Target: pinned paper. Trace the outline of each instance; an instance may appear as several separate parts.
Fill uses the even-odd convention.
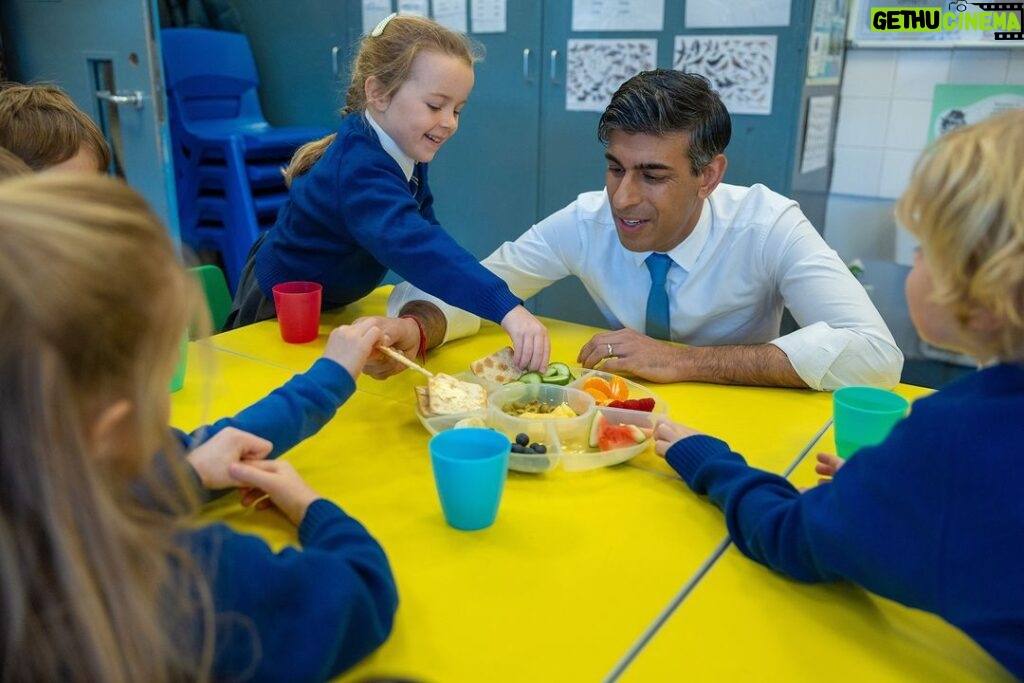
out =
[[[641,71],[653,69],[656,65],[657,41],[653,39],[592,39],[588,40],[568,40],[566,87],[566,109],[570,111],[602,111],[607,107],[612,95],[622,83]]]
[[[777,35],[703,35],[699,36],[676,36],[673,69],[701,74],[710,80],[713,88],[718,91],[730,114],[748,114],[771,115],[777,45]]]

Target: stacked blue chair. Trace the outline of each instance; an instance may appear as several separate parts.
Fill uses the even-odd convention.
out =
[[[327,129],[308,127],[273,127],[264,119],[257,93],[259,80],[253,55],[245,35],[204,29],[176,28],[160,31],[182,241],[196,249],[211,248],[220,251],[231,290],[235,291],[251,245],[274,221],[287,196],[282,171],[298,146],[330,133]]]

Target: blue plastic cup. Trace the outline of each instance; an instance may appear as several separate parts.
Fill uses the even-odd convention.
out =
[[[483,427],[446,430],[431,438],[429,445],[435,482],[444,516],[448,524],[457,529],[470,531],[490,527],[496,518],[506,478],[511,442],[504,434]]]
[[[876,445],[884,441],[893,427],[906,415],[909,405],[906,399],[890,391],[873,387],[857,386],[839,388],[833,393],[834,415],[834,430],[837,455],[844,460],[849,458],[858,450],[864,447]]]

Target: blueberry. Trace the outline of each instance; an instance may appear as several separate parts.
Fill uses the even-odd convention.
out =
[[[538,443],[534,443],[531,447],[534,453],[541,454],[546,454],[546,445]]]
[[[523,447],[529,446],[530,441],[529,436],[524,433],[518,433],[515,438],[515,443]]]
[[[511,447],[511,452],[514,453],[523,454],[528,453],[532,453],[532,451],[524,446],[517,443],[513,443]]]

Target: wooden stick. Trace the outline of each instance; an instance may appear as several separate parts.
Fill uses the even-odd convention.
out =
[[[377,348],[384,354],[408,367],[421,373],[428,377],[433,377],[434,374],[390,347],[378,346]]]

